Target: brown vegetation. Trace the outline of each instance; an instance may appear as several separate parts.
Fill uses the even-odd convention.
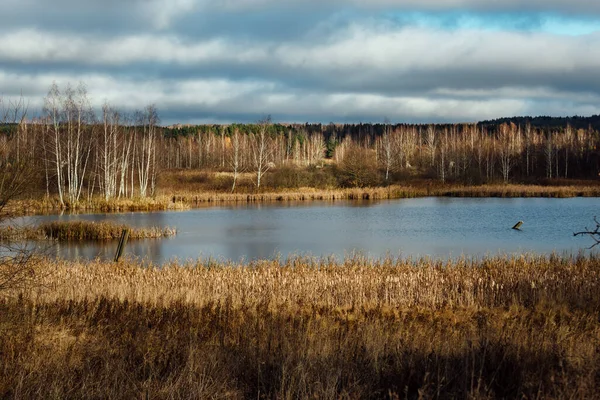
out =
[[[125,228],[129,230],[129,238],[133,239],[152,238],[171,236],[176,234],[176,230],[172,228],[160,228],[156,227],[144,228],[131,228],[124,224],[118,224],[111,222],[96,222],[79,220],[81,221],[57,221],[44,223],[35,228],[25,227],[14,227],[10,226],[0,227],[0,240],[43,240],[47,239],[62,240],[103,240],[118,239]]]
[[[207,189],[199,189],[193,185],[180,184],[174,180],[159,190],[159,194],[152,198],[112,199],[95,198],[77,203],[72,209],[82,211],[100,211],[105,212],[138,211],[179,210],[221,203],[243,203],[288,201],[337,200],[376,200],[435,196],[442,197],[546,197],[557,198],[580,197],[600,197],[600,186],[594,182],[582,183],[575,185],[562,182],[558,185],[495,184],[481,185],[442,184],[429,181],[416,181],[409,185],[392,185],[387,187],[325,188],[304,187],[281,189],[274,189],[267,186],[261,191],[235,192],[215,190],[210,177],[204,183]],[[31,214],[60,209],[60,204],[52,199],[18,200],[10,202],[7,207],[14,214]],[[208,175],[205,173],[185,172],[184,176],[191,176],[195,174]],[[213,178],[218,181],[224,175],[216,173]],[[169,176],[176,176],[180,172],[168,172]]]
[[[600,259],[525,256],[477,261],[459,260],[455,262],[351,259],[344,262],[299,258],[286,261],[259,261],[246,266],[205,263],[144,268],[126,261],[118,265],[98,261],[83,263],[46,261],[51,274],[45,278],[44,289],[13,290],[0,306],[0,397],[136,398],[142,396],[154,398],[341,398],[594,398],[600,383],[600,329],[599,314]]]

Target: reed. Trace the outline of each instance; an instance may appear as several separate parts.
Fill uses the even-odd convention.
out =
[[[118,224],[111,222],[95,222],[78,220],[80,221],[57,221],[44,223],[35,228],[29,227],[14,227],[8,226],[0,228],[0,240],[7,240],[11,241],[20,240],[44,240],[48,239],[59,240],[111,240],[120,238],[122,231],[127,228],[130,232],[129,237],[132,239],[155,238],[172,236],[176,234],[176,229],[167,227],[165,228],[154,227],[144,228],[132,228],[124,224]]]
[[[343,262],[302,257],[245,264],[221,263],[210,260],[154,266],[127,260],[117,264],[95,260],[88,263],[47,260],[41,285],[6,294],[0,305],[0,397],[49,397],[262,398],[595,398],[600,382],[600,298],[600,259],[592,257],[529,256],[452,261],[350,258]]]
[[[233,193],[226,191],[189,190],[183,189],[174,190],[161,189],[155,198],[112,199],[94,198],[74,204],[67,204],[65,208],[73,210],[110,212],[176,210],[220,203],[239,203],[305,201],[324,200],[328,201],[345,200],[375,200],[424,197],[545,197],[556,198],[579,197],[600,197],[600,185],[569,185],[551,186],[508,184],[471,186],[467,185],[444,185],[419,182],[409,185],[392,185],[388,187],[322,189],[310,188],[287,189],[270,191],[256,191],[250,188],[246,191]],[[61,209],[59,202],[54,198],[26,199],[12,201],[6,209],[12,214],[32,214]]]

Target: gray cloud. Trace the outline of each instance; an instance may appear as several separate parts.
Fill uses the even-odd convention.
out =
[[[468,121],[520,114],[594,114],[600,97],[600,52],[600,33],[572,36],[530,31],[429,27],[401,23],[383,15],[404,10],[507,12],[526,11],[600,15],[600,3],[531,0],[524,5],[522,1],[453,0],[395,1],[289,1],[284,4],[270,0],[228,0],[220,2],[185,0],[74,1],[8,0],[7,22],[0,29],[0,96],[11,98],[23,94],[38,111],[50,83],[86,82],[96,105],[106,100],[129,111],[155,102],[165,122],[256,120],[266,113],[281,121],[358,121],[390,119],[416,122],[437,121]]]

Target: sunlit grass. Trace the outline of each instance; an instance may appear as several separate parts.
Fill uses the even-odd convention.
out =
[[[8,293],[0,301],[0,397],[90,397],[271,398],[534,398],[594,398],[600,381],[600,319],[600,259],[593,257],[530,256],[448,261],[388,259],[372,260],[358,256],[342,261],[301,257],[243,264],[206,261],[149,266],[130,260],[113,263],[100,261],[84,262],[45,260],[39,286]]]
[[[124,229],[129,230],[129,238],[134,239],[167,237],[175,235],[177,231],[173,228],[161,228],[157,227],[141,228],[132,228],[124,224],[119,224],[111,222],[97,222],[78,220],[80,221],[56,221],[43,223],[36,227],[16,227],[8,226],[0,227],[0,240],[43,240],[47,239],[60,240],[104,240],[119,239]]]
[[[600,320],[600,260],[594,257],[530,256],[448,261],[386,259],[373,261],[359,256],[343,261],[302,257],[245,264],[204,261],[145,267],[132,259],[114,263],[100,261],[80,262],[49,260],[43,263],[42,281],[35,287],[10,293],[0,303],[0,397],[90,397],[273,398],[469,398],[593,398],[600,382]]]
[[[65,204],[66,208],[71,210],[108,212],[174,210],[221,203],[240,203],[306,201],[323,200],[327,201],[346,200],[374,200],[425,197],[429,196],[442,197],[546,197],[557,198],[580,197],[600,197],[600,186],[580,182],[570,185],[563,183],[553,186],[514,184],[463,185],[455,184],[442,184],[436,181],[418,181],[401,185],[392,185],[385,187],[357,188],[336,188],[324,189],[312,188],[282,189],[262,188],[258,190],[253,185],[239,186],[235,193],[231,193],[230,189],[222,190],[209,190],[197,187],[197,185],[171,184],[167,181],[159,188],[157,196],[146,198],[123,198],[106,200],[102,197],[93,197],[75,204]],[[28,214],[61,209],[61,205],[55,197],[35,199],[22,199],[11,202],[8,207],[9,212],[20,214]],[[190,179],[200,172],[186,171],[170,172],[174,176],[182,175]]]

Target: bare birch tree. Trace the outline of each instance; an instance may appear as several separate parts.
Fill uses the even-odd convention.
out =
[[[385,170],[385,182],[387,183],[389,180],[389,174],[393,164],[392,143],[391,135],[390,130],[389,120],[386,119],[384,123],[384,130],[381,139],[381,149],[382,155],[381,159]]]
[[[264,175],[270,168],[272,164],[271,159],[271,150],[269,146],[269,131],[271,124],[271,117],[267,116],[258,122],[257,131],[254,135],[252,143],[252,147],[253,161],[257,177],[257,188],[260,188],[262,178]]]
[[[121,139],[118,134],[119,130],[120,116],[118,112],[110,107],[106,102],[103,106],[103,130],[101,138],[101,150],[100,154],[101,158],[101,167],[102,171],[101,178],[101,186],[103,189],[105,201],[116,196],[118,176]]]
[[[92,109],[87,96],[87,90],[84,84],[80,83],[75,90],[68,86],[65,94],[64,105],[64,109],[66,128],[66,139],[67,193],[70,204],[75,204],[79,201],[84,181],[92,146],[91,140],[86,134],[86,129],[94,125],[94,117]]]
[[[63,188],[63,170],[64,166],[61,133],[61,101],[62,95],[57,84],[54,82],[51,86],[47,95],[44,100],[44,110],[47,116],[46,122],[50,127],[49,131],[51,144],[49,152],[52,154],[51,162],[54,166],[54,170],[57,183],[57,190],[61,206],[65,206]]]
[[[141,197],[146,197],[148,193],[148,185],[150,184],[151,188],[151,192],[154,192],[156,170],[155,166],[156,140],[156,126],[159,120],[156,108],[153,104],[146,107],[143,113],[139,114],[143,120],[139,121],[143,129],[140,142],[140,148],[138,152],[138,168],[139,190]]]
[[[499,128],[500,130],[498,135],[499,147],[501,170],[504,182],[508,183],[510,173],[513,167],[515,150],[515,137],[514,126],[507,124],[502,124]]]
[[[430,159],[430,164],[432,167],[435,163],[436,145],[437,147],[436,138],[435,126],[430,124],[427,127],[425,139],[425,143],[429,152],[431,160]]]
[[[230,152],[229,163],[233,173],[233,180],[231,192],[233,193],[235,191],[238,175],[240,171],[240,133],[238,128],[234,128],[231,138],[231,150]]]

